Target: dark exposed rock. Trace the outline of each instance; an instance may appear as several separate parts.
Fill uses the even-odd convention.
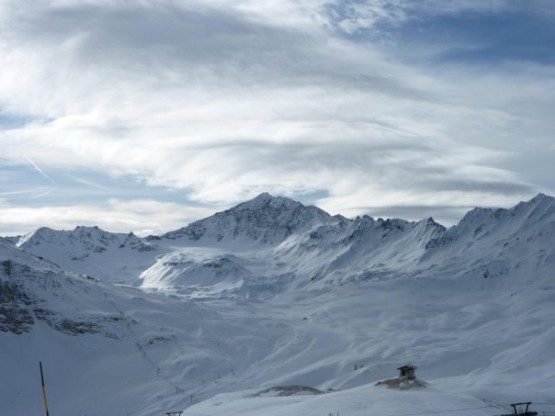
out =
[[[0,281],[0,331],[5,332],[10,332],[16,334],[21,334],[29,331],[34,323],[34,319],[26,307],[33,302],[23,290],[21,286],[14,282],[8,281]],[[11,275],[13,265],[8,260],[1,264],[6,275]]]
[[[297,385],[288,385],[284,386],[275,386],[258,392],[252,395],[252,397],[256,397],[264,395],[272,395],[282,397],[295,395],[299,394],[310,395],[314,395],[323,394],[324,392],[315,388],[309,386]]]

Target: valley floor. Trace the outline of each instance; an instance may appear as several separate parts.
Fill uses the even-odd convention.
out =
[[[42,406],[38,373],[38,360],[45,364],[52,415],[157,415],[174,410],[186,410],[183,416],[216,416],[221,414],[308,415],[354,415],[381,414],[395,416],[455,411],[459,414],[490,415],[509,413],[506,404],[516,402],[554,403],[555,365],[552,358],[555,334],[552,306],[553,287],[526,286],[513,290],[487,290],[488,281],[449,281],[430,278],[368,282],[311,292],[284,292],[270,299],[198,299],[162,292],[144,292],[138,289],[120,287],[125,296],[106,292],[106,300],[121,320],[113,324],[109,336],[91,335],[71,336],[54,331],[40,322],[26,335],[1,335],[0,356],[2,413],[40,414]],[[422,391],[391,391],[373,386],[374,382],[397,375],[396,368],[408,362],[418,365],[418,376],[432,386]],[[314,396],[270,397],[247,397],[256,391],[280,385],[302,385],[335,392]]]

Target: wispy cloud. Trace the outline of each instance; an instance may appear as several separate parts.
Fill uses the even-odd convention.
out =
[[[102,190],[109,190],[110,188],[101,184],[97,183],[93,181],[89,180],[76,176],[72,175],[71,178],[74,181],[78,183],[86,186],[89,187]]]
[[[38,173],[48,180],[53,183],[55,183],[55,182],[49,175],[45,173],[43,169],[41,169],[39,165],[33,161],[30,157],[26,156],[25,157],[25,158],[33,167]]]
[[[0,199],[0,222],[2,235],[22,235],[43,226],[59,229],[72,229],[78,225],[97,225],[104,229],[114,232],[127,232],[133,230],[140,235],[158,234],[187,225],[190,221],[211,214],[210,209],[187,206],[173,203],[167,203],[151,200],[137,200],[123,201],[114,199],[103,205],[93,205],[74,203],[69,205],[55,206],[26,207],[13,205],[5,200]]]
[[[10,197],[18,195],[29,195],[36,196],[45,194],[51,191],[47,190],[43,190],[45,189],[38,189],[20,190],[16,191],[0,192],[0,197],[4,198],[6,197]]]
[[[26,3],[6,1],[0,7],[3,35],[0,41],[0,106],[33,119],[22,127],[0,132],[4,158],[13,166],[24,154],[41,175],[65,169],[83,189],[103,195],[96,205],[105,203],[110,191],[81,173],[87,171],[180,191],[190,202],[226,206],[265,191],[296,197],[323,191],[327,197],[316,201],[336,213],[357,214],[366,207],[422,206],[422,200],[442,206],[469,206],[483,203],[508,204],[537,192],[555,190],[555,182],[538,178],[555,177],[554,168],[544,155],[551,146],[554,67],[544,63],[503,62],[484,69],[463,62],[438,64],[435,58],[446,51],[446,45],[411,42],[404,30],[419,30],[411,23],[469,12],[488,15],[514,10],[516,2],[460,0],[449,2],[427,0],[417,3],[401,0],[334,1],[267,1],[145,1],[140,3],[63,0]],[[389,40],[399,43],[388,50],[382,41]]]

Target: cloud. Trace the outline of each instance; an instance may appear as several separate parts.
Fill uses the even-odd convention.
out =
[[[26,157],[26,158],[28,161],[39,174],[51,182],[54,182],[54,180],[39,167],[30,157]]]
[[[29,157],[46,172],[69,172],[81,186],[77,194],[102,195],[95,204],[90,197],[76,212],[66,194],[63,204],[79,222],[82,212],[124,212],[115,206],[103,207],[109,190],[81,173],[93,172],[126,181],[131,178],[149,186],[180,190],[189,203],[225,207],[265,191],[297,197],[320,192],[327,196],[313,201],[337,213],[358,215],[370,207],[421,206],[423,198],[431,204],[463,206],[514,201],[539,191],[555,190],[555,183],[538,177],[555,177],[552,166],[540,154],[550,146],[553,70],[549,65],[525,66],[509,65],[482,72],[468,66],[436,66],[415,64],[391,55],[378,44],[345,37],[345,31],[354,33],[358,24],[377,31],[384,21],[395,27],[415,18],[412,2],[388,0],[359,2],[289,1],[145,1],[134,4],[124,1],[38,1],[29,3],[6,1],[0,7],[3,35],[0,41],[0,108],[11,114],[21,114],[26,123],[1,131],[4,172],[13,171]],[[483,12],[484,2],[470,1],[439,2],[425,1],[417,16],[454,14],[469,10]],[[165,220],[146,228],[168,230],[177,223],[167,215]],[[508,8],[508,1],[488,2],[488,13]],[[58,213],[52,194],[45,203]],[[21,185],[36,187],[27,175]],[[34,204],[31,217],[42,211]],[[10,209],[18,208],[10,198]],[[155,206],[163,212],[166,205]]]
[[[399,26],[413,20],[427,20],[434,17],[456,15],[463,13],[499,13],[515,9],[518,1],[508,0],[492,0],[488,1],[476,0],[451,0],[447,2],[442,0],[421,0],[417,2],[406,0],[334,0],[320,3],[320,8],[325,11],[328,24],[349,35],[353,35],[359,32],[363,32],[373,38],[384,35],[384,25]]]
[[[181,204],[162,202],[151,200],[132,200],[124,201],[113,199],[104,205],[91,205],[75,203],[64,206],[47,206],[33,207],[15,206],[9,203],[4,199],[0,199],[0,222],[2,235],[22,235],[44,226],[56,229],[72,229],[78,225],[92,226],[97,225],[106,230],[114,232],[128,232],[132,230],[143,236],[162,233],[185,226],[193,220],[212,214],[210,209],[180,205]]]

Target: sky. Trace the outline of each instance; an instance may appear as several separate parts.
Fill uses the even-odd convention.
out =
[[[0,0],[0,235],[24,234],[42,226],[69,230],[78,225],[96,225],[111,231],[156,234],[175,229],[268,191],[350,217],[363,214],[416,220],[432,216],[443,225],[455,224],[472,206],[511,206],[540,192],[555,195],[555,1],[545,0],[107,0]]]

